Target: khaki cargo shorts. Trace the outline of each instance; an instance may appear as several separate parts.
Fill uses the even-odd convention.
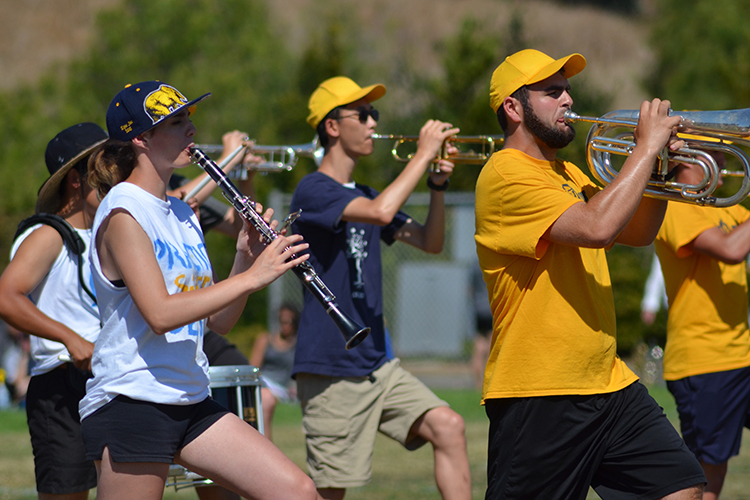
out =
[[[425,444],[424,440],[415,436],[409,438],[408,434],[415,421],[430,409],[449,405],[434,394],[419,380],[401,367],[398,358],[388,362],[367,377],[340,378],[300,373],[296,377],[299,397],[303,412],[303,429],[306,436],[307,450],[307,462],[311,477],[318,488],[346,488],[362,486],[368,483],[371,477],[371,463],[375,438],[378,431],[397,441],[409,450],[414,450]]]

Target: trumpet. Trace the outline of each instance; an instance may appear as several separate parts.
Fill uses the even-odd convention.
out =
[[[444,142],[439,153],[432,162],[436,163],[444,159],[455,163],[472,164],[484,164],[496,150],[496,145],[502,145],[504,140],[503,135],[476,135],[474,136],[453,136]],[[419,140],[419,136],[409,135],[379,134],[374,134],[371,136],[373,140],[389,140],[394,141],[393,146],[391,151],[393,159],[399,162],[408,163],[413,157],[415,153],[409,153],[405,156],[399,150],[405,143],[415,143]],[[447,153],[448,142],[455,143],[470,144],[479,145],[480,151],[471,150],[461,151],[452,155]]]
[[[324,149],[318,145],[318,135],[309,143],[287,146],[258,146],[249,141],[245,141],[227,156],[218,166],[222,170],[231,160],[248,147],[250,152],[261,155],[266,155],[266,161],[255,164],[241,164],[233,168],[228,177],[238,180],[248,180],[248,170],[267,172],[291,171],[296,164],[298,156],[311,157],[318,167],[324,155]],[[206,153],[222,153],[224,145],[196,145],[195,147]],[[185,200],[193,197],[213,179],[207,175],[191,192],[186,195]]]
[[[680,131],[698,137],[698,139],[686,139],[687,146],[675,151],[665,148],[659,156],[644,194],[654,198],[721,207],[732,206],[746,199],[750,193],[750,160],[745,152],[734,144],[750,146],[750,108],[725,111],[670,111],[670,116],[677,115],[681,117]],[[593,175],[605,185],[611,183],[619,172],[611,163],[611,154],[627,156],[633,152],[635,145],[633,130],[638,122],[639,110],[621,110],[609,112],[601,117],[586,117],[567,110],[564,116],[567,123],[584,122],[593,123],[587,137],[586,158]],[[669,161],[699,165],[703,171],[703,179],[699,183],[689,184],[672,181],[668,173]],[[721,175],[742,177],[741,185],[734,194],[724,197],[714,197]],[[721,170],[708,151],[716,151],[731,155],[739,160],[743,169],[736,171]]]
[[[258,163],[242,164],[240,172],[234,176],[243,180],[247,178],[247,169],[262,172],[270,172],[291,171],[295,166],[300,156],[312,158],[319,167],[323,154],[323,150],[318,144],[317,136],[309,143],[294,145],[256,145],[249,141],[244,141],[241,146],[248,152],[260,156],[265,156],[265,161]],[[194,146],[208,154],[222,153],[224,145],[207,144]]]
[[[477,135],[475,136],[453,136],[444,142],[438,154],[432,161],[433,168],[441,160],[447,160],[459,164],[483,165],[496,150],[498,146],[503,144],[504,140],[503,135]],[[415,153],[413,152],[406,154],[399,150],[407,143],[415,143],[419,140],[419,136],[384,134],[372,134],[372,140],[394,140],[391,152],[393,159],[399,162],[406,163],[412,159]],[[456,143],[476,145],[478,150],[467,149],[453,154],[448,154],[448,143]]]

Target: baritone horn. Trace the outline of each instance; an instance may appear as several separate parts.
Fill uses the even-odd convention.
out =
[[[457,164],[464,164],[483,165],[504,141],[503,135],[478,135],[474,136],[452,136],[444,142],[439,153],[432,161],[431,169],[435,169],[440,160],[447,160]],[[420,136],[385,134],[372,134],[372,140],[390,140],[394,142],[391,151],[392,158],[398,162],[407,163],[412,159],[416,152],[406,152],[403,148],[415,147]],[[454,154],[448,154],[448,143],[469,145],[469,149],[461,150]]]
[[[745,152],[736,145],[750,146],[750,108],[734,110],[718,111],[670,111],[670,116],[680,115],[682,122],[678,128],[679,133],[687,134],[686,146],[676,151],[665,148],[660,155],[644,194],[654,198],[721,207],[732,206],[745,200],[750,193],[750,160]],[[565,113],[565,119],[568,123],[583,122],[593,123],[587,137],[586,158],[592,173],[599,181],[606,185],[612,182],[618,173],[611,160],[611,154],[629,156],[635,147],[633,130],[638,122],[639,110],[619,110],[610,112],[598,118],[579,115],[568,109]],[[694,184],[680,183],[672,180],[667,170],[669,161],[699,165],[705,174],[701,182]],[[741,185],[737,191],[727,197],[718,197],[714,195],[722,175],[742,177]],[[734,171],[721,170],[711,155],[712,150],[736,157],[742,168]]]

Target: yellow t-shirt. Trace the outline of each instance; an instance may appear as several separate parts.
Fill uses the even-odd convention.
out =
[[[584,395],[614,392],[636,382],[637,376],[617,357],[614,302],[605,251],[551,243],[541,237],[557,218],[573,204],[587,201],[600,189],[574,165],[558,160],[554,162],[540,161],[514,149],[505,149],[492,156],[478,177],[476,192],[476,241],[479,260],[488,289],[493,317],[492,344],[484,379],[483,399],[556,395]]]
[[[725,208],[705,207],[677,202],[670,202],[655,243],[656,252],[661,263],[669,305],[667,336],[664,361],[664,379],[675,380],[694,375],[735,369],[750,366],[750,332],[748,325],[747,275],[745,263],[730,265],[708,256],[690,251],[686,246],[707,229],[717,227],[727,232],[750,217],[750,212],[739,205]]]

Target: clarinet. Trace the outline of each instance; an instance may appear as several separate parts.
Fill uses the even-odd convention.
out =
[[[367,336],[371,329],[357,324],[349,315],[342,311],[336,301],[336,297],[320,278],[311,264],[306,261],[299,264],[292,269],[304,286],[320,303],[344,336],[346,350],[351,349],[361,343]],[[260,234],[266,245],[280,236],[263,218],[254,208],[254,202],[240,192],[223,171],[203,151],[193,146],[190,150],[192,158],[217,184],[225,197],[243,218],[250,222]],[[297,257],[293,254],[290,260]]]

